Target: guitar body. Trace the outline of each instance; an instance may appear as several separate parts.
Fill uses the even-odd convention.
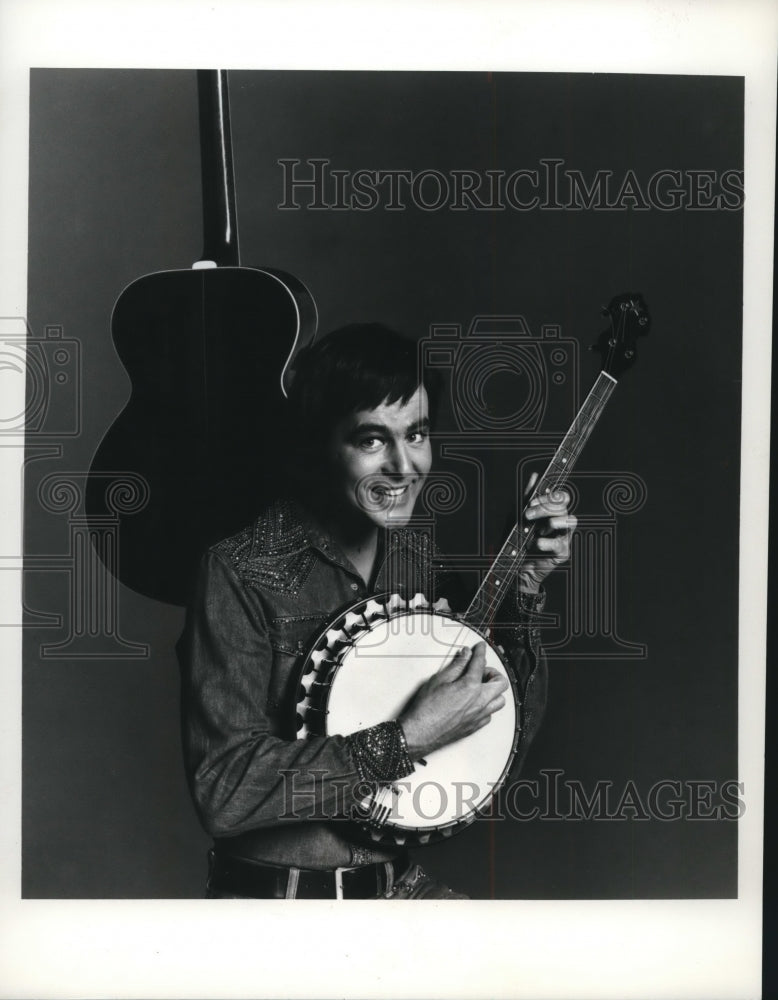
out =
[[[200,555],[210,543],[233,532],[254,517],[259,506],[277,490],[283,442],[285,387],[292,356],[314,338],[317,312],[312,298],[303,284],[284,272],[244,267],[211,267],[201,269],[169,271],[143,276],[124,289],[113,310],[112,333],[116,349],[133,383],[130,399],[100,445],[94,459],[87,494],[87,514],[93,520],[104,514],[105,475],[130,471],[145,477],[150,497],[144,509],[120,520],[118,578],[131,588],[161,601],[186,604]]]
[[[114,343],[133,385],[129,401],[101,442],[91,465],[86,494],[86,508],[93,539],[100,538],[107,519],[112,531],[117,527],[106,502],[121,485],[122,473],[145,479],[148,494],[142,507],[119,518],[117,551],[110,550],[109,568],[123,584],[151,598],[175,604],[188,604],[201,555],[211,543],[234,532],[255,517],[259,507],[277,493],[284,454],[285,402],[293,357],[316,337],[317,307],[304,284],[284,271],[240,266],[233,169],[227,73],[223,70],[197,71],[204,245],[199,261],[191,270],[172,270],[143,276],[126,287],[115,304],[111,324]]]

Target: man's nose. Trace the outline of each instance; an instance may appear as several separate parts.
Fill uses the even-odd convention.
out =
[[[409,448],[405,442],[394,442],[389,455],[389,466],[388,471],[396,475],[410,475],[413,471],[413,466],[412,459]]]

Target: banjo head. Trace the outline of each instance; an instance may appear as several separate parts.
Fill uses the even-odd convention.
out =
[[[505,706],[493,714],[487,727],[429,754],[424,763],[416,761],[414,773],[364,798],[364,824],[373,840],[401,844],[409,842],[423,843],[453,834],[487,809],[499,787],[504,783],[515,755],[519,733],[519,706],[514,675],[507,667],[499,650],[477,631],[454,617],[442,601],[432,608],[421,594],[407,602],[397,595],[359,602],[342,615],[320,636],[304,665],[298,707],[298,735],[345,735],[399,717],[420,684],[448,663],[459,648],[486,641],[486,666],[509,680]]]

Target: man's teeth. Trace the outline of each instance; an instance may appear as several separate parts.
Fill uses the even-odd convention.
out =
[[[376,491],[384,495],[392,497],[396,497],[401,495],[407,491],[408,487],[407,484],[399,487],[389,487],[381,485],[376,487]]]

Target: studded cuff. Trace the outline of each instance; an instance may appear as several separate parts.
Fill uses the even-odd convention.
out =
[[[409,756],[404,734],[400,723],[395,721],[383,723],[354,733],[346,737],[346,742],[360,778],[364,782],[373,782],[387,784],[405,777],[414,771],[414,766]]]

